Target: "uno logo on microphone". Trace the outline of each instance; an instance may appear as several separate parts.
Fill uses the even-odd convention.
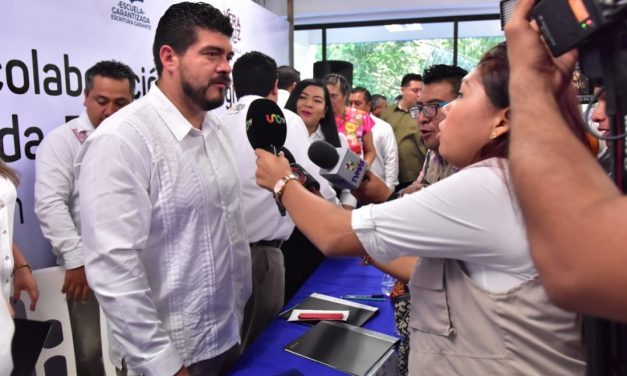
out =
[[[266,121],[270,124],[275,124],[273,123],[280,124],[286,124],[285,118],[278,114],[266,114],[265,117]]]

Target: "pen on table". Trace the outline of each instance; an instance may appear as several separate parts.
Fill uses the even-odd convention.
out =
[[[346,299],[359,300],[379,301],[383,301],[387,300],[384,294],[375,294],[373,295],[345,295],[340,298]]]

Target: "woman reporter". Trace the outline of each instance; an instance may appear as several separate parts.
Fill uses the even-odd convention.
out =
[[[311,195],[289,177],[290,170],[285,160],[260,150],[256,151],[258,158],[257,183],[268,189],[277,188],[276,195],[283,203],[299,228],[328,256],[368,255],[380,262],[389,262],[401,256],[418,256],[422,259],[417,264],[410,282],[412,309],[410,322],[411,332],[409,369],[411,374],[552,374],[581,374],[585,372],[577,315],[561,310],[549,301],[531,259],[524,224],[510,182],[507,158],[509,138],[509,103],[508,84],[509,68],[505,44],[500,44],[485,54],[474,71],[465,77],[457,99],[444,109],[447,117],[441,124],[440,155],[460,169],[458,173],[436,184],[393,201],[363,207],[352,212],[344,212]],[[573,130],[583,143],[583,120]],[[569,90],[570,100],[577,100]]]

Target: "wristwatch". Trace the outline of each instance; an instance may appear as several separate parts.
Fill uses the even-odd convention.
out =
[[[281,198],[285,189],[287,182],[291,181],[292,180],[300,181],[299,177],[294,174],[295,173],[291,173],[287,175],[278,180],[273,189],[275,199],[280,206],[282,207]]]
[[[294,174],[295,173],[291,173],[278,180],[273,189],[274,197],[278,207],[281,216],[286,216],[286,210],[282,203],[281,198],[285,189],[287,183],[292,180],[300,181],[299,177]]]

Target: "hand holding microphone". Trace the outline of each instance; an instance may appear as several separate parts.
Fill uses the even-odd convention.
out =
[[[276,156],[269,152],[260,149],[256,149],[255,154],[257,157],[256,183],[260,186],[272,192],[276,183],[285,176],[291,174],[292,170],[287,159],[282,154]]]

